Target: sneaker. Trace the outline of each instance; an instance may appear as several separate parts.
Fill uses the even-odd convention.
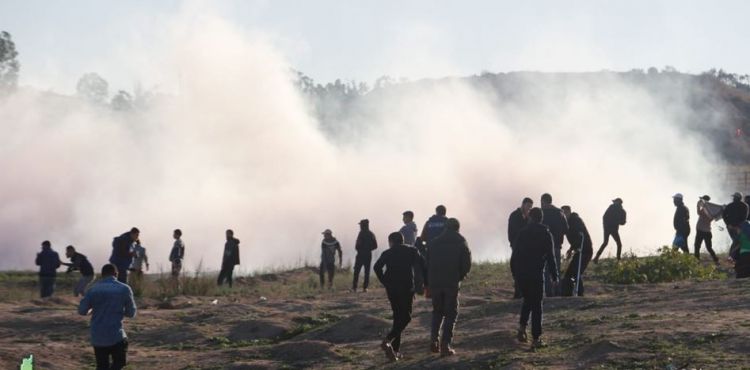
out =
[[[386,340],[382,340],[384,341],[381,344],[381,348],[384,352],[387,358],[392,361],[396,361],[397,359],[396,353],[394,351],[392,347],[391,343]]]
[[[402,360],[403,356],[401,352],[397,352],[395,353],[396,359],[396,361]]]
[[[526,327],[522,327],[518,329],[517,334],[517,340],[522,343],[527,343],[528,341],[528,339],[526,331]]]
[[[449,346],[446,346],[442,348],[440,352],[441,357],[447,357],[455,355],[456,351]]]
[[[531,346],[532,350],[543,348],[547,347],[547,343],[541,338],[538,338],[534,339]]]
[[[432,353],[440,353],[440,344],[438,340],[432,341],[430,349]]]

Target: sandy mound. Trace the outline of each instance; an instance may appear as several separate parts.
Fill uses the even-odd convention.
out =
[[[134,340],[146,346],[157,346],[167,344],[182,344],[191,343],[196,344],[203,343],[205,339],[204,335],[191,326],[185,325],[176,325],[172,326],[145,330],[136,334],[132,334]]]
[[[617,344],[613,342],[606,340],[602,340],[604,341],[599,341],[589,346],[580,354],[579,359],[583,361],[599,361],[606,358],[609,354],[622,352],[625,350]]]
[[[364,341],[379,340],[383,334],[391,325],[389,321],[372,316],[361,314],[355,314],[339,321],[325,329],[311,333],[310,338],[338,344],[341,343],[350,343]]]
[[[230,330],[227,336],[230,340],[235,341],[262,339],[274,339],[280,337],[290,329],[289,327],[276,322],[265,320],[249,320],[236,323]]]
[[[303,340],[305,341],[286,342],[273,347],[271,350],[272,357],[283,360],[285,362],[297,363],[300,362],[314,362],[319,363],[322,361],[337,359],[339,356],[332,350],[333,345],[329,343],[321,341]]]

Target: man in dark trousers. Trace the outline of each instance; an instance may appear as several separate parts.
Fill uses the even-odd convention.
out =
[[[544,223],[552,234],[555,245],[554,251],[555,255],[556,266],[560,266],[561,260],[561,250],[565,235],[568,229],[567,221],[561,210],[552,204],[552,198],[550,194],[546,193],[541,196],[541,207],[543,214]],[[552,276],[549,271],[545,280],[545,290],[547,297],[560,296],[560,286],[556,284],[552,284]]]
[[[583,296],[584,292],[583,275],[593,255],[593,245],[587,228],[584,222],[578,213],[572,212],[571,207],[566,205],[561,208],[568,221],[569,228],[566,235],[570,248],[566,254],[566,260],[572,257],[563,277],[561,290],[563,296],[572,296],[575,289],[576,280],[579,275],[578,271],[580,258],[580,280],[578,283],[578,296]]]
[[[119,236],[114,238],[112,244],[112,251],[109,262],[117,267],[118,271],[117,279],[121,282],[127,284],[128,272],[134,256],[133,249],[133,243],[138,240],[140,231],[135,226],[129,231],[124,233]]]
[[[510,214],[508,222],[508,236],[509,244],[512,250],[515,240],[520,232],[528,223],[528,214],[533,205],[533,199],[527,197],[522,200],[522,205]],[[520,291],[514,282],[514,294],[513,298],[516,299],[521,298]]]
[[[738,192],[733,194],[733,201],[725,206],[722,216],[725,223],[732,242],[731,249],[736,247],[738,232],[738,226],[749,217],[748,206],[743,200],[742,194]]]
[[[459,303],[458,298],[460,286],[460,282],[464,279],[471,269],[471,252],[464,237],[459,233],[460,225],[458,219],[450,218],[445,223],[445,229],[441,235],[431,241],[427,252],[428,266],[428,276],[429,282],[427,291],[432,300],[433,308],[431,334],[431,351],[446,356],[454,355],[455,351],[451,347],[454,329],[458,312]]]
[[[226,239],[222,261],[221,271],[220,271],[217,282],[219,286],[223,285],[225,279],[228,283],[230,288],[232,288],[233,282],[233,270],[235,266],[240,264],[239,249],[240,240],[234,237],[233,230],[230,229],[225,232]]]
[[[328,288],[333,289],[333,283],[336,267],[336,253],[338,253],[339,268],[341,268],[342,262],[342,249],[340,244],[337,239],[332,236],[332,232],[330,229],[326,229],[323,233],[324,238],[321,244],[321,263],[319,272],[320,284],[320,288],[323,289],[325,280],[325,274],[328,273]]]
[[[616,257],[619,261],[621,258],[622,245],[619,233],[619,227],[626,224],[626,212],[622,206],[623,202],[621,198],[617,198],[612,201],[612,204],[608,207],[603,216],[604,239],[594,259],[594,263],[598,263],[599,258],[608,244],[611,235],[617,246],[617,252]]]
[[[545,275],[550,276],[556,285],[558,278],[558,271],[554,255],[555,241],[547,226],[543,224],[543,211],[539,208],[534,208],[529,213],[530,223],[520,232],[511,256],[511,267],[515,280],[519,285],[523,297],[518,334],[518,340],[522,342],[528,342],[526,330],[530,315],[532,323],[532,349],[544,347],[546,343],[541,339],[542,331],[543,300],[545,285]]]
[[[389,234],[388,240],[390,248],[382,253],[374,266],[374,271],[378,279],[384,285],[393,313],[393,324],[392,329],[383,341],[381,347],[385,352],[386,356],[393,361],[401,359],[401,334],[411,320],[412,307],[414,295],[414,289],[415,271],[422,271],[422,280],[426,279],[426,268],[424,259],[415,248],[405,243],[403,236],[399,231]],[[386,268],[385,273],[382,268]]]
[[[83,296],[87,287],[94,279],[94,271],[92,266],[85,255],[78,253],[73,246],[71,245],[66,248],[66,256],[70,259],[71,263],[62,263],[68,267],[67,273],[74,271],[78,271],[81,273],[81,277],[74,287],[74,297]]]
[[[96,283],[87,291],[78,308],[78,313],[83,316],[91,312],[92,317],[90,325],[91,343],[94,348],[97,370],[121,370],[126,364],[128,341],[122,323],[124,317],[134,318],[136,314],[136,307],[131,288],[127,285],[116,280],[118,273],[116,266],[112,264],[106,264],[101,271],[102,279]]]
[[[734,231],[737,235],[737,242],[735,247],[729,251],[729,255],[735,263],[736,278],[746,278],[750,277],[750,221],[745,220],[741,222],[736,226],[727,226],[734,229]]]
[[[44,298],[52,296],[54,293],[56,277],[56,271],[61,265],[58,253],[52,250],[51,243],[45,240],[41,243],[42,250],[37,254],[35,262],[39,267],[40,296]]]
[[[711,224],[714,219],[706,204],[712,199],[707,194],[698,199],[697,208],[698,219],[696,225],[696,235],[694,243],[694,254],[697,259],[700,260],[700,252],[701,246],[705,241],[706,248],[716,265],[719,266],[719,260],[712,247],[712,233]]]
[[[353,272],[352,292],[356,292],[358,284],[359,274],[364,266],[364,273],[363,292],[367,292],[369,284],[370,272],[372,256],[372,251],[377,249],[377,243],[375,235],[369,228],[369,220],[364,219],[359,222],[360,230],[356,241],[355,248],[357,253],[355,259],[354,271]]]
[[[673,247],[681,249],[684,253],[689,254],[690,252],[688,246],[688,240],[691,230],[689,219],[689,211],[683,202],[683,196],[680,192],[673,196],[673,202],[676,208],[673,220],[673,226],[676,232],[673,244]]]
[[[422,230],[421,237],[422,242],[426,244],[428,249],[431,241],[436,238],[444,231],[447,219],[446,215],[447,211],[446,207],[442,205],[438,205],[436,208],[435,215],[431,216],[426,222]]]

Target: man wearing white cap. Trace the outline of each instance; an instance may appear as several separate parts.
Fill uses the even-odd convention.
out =
[[[689,211],[683,202],[683,196],[680,192],[673,196],[673,201],[676,208],[673,221],[673,225],[676,232],[673,244],[673,247],[681,249],[684,253],[688,254],[690,253],[687,242],[689,236],[691,231],[689,220]]]

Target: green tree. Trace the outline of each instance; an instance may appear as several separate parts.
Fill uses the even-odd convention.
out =
[[[108,96],[108,82],[96,73],[86,73],[78,81],[76,89],[78,96],[90,102],[99,104],[104,103]]]
[[[2,31],[0,34],[0,91],[12,91],[17,85],[18,75],[20,68],[20,64],[17,59],[18,53],[17,53],[15,44],[12,40],[11,36],[7,31]]]
[[[119,90],[112,99],[111,102],[112,109],[120,111],[125,111],[132,110],[134,104],[133,97],[127,92],[123,90]]]

